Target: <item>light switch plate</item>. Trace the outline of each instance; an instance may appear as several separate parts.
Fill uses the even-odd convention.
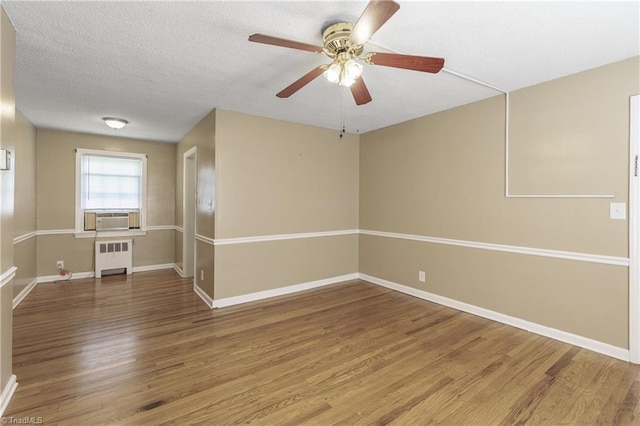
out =
[[[11,168],[11,152],[7,150],[3,149],[0,149],[0,170],[10,170]]]
[[[626,218],[626,203],[610,203],[610,219],[625,220]]]

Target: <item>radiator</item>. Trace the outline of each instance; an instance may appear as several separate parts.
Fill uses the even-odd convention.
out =
[[[99,241],[95,243],[95,278],[101,278],[103,270],[104,271],[115,269],[126,269],[127,274],[132,274],[132,239],[128,240],[110,241]]]

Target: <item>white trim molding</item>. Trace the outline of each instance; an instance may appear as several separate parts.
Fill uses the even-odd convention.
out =
[[[16,376],[12,374],[9,379],[6,385],[0,394],[0,418],[4,421],[3,415],[10,401],[13,396],[18,385]]]
[[[158,264],[152,265],[136,266],[132,267],[132,273],[143,272],[154,271],[159,270],[170,269],[174,269],[175,263],[168,263],[164,264]]]
[[[359,278],[365,281],[422,299],[495,321],[547,337],[619,359],[625,361],[629,362],[629,350],[560,330],[503,314],[473,305],[403,285],[375,277],[364,274],[359,274]]]
[[[152,226],[147,226],[146,229],[148,231],[154,231],[171,230],[175,230],[176,228],[176,226],[172,225],[156,225]]]
[[[13,238],[13,243],[14,245],[22,242],[25,241],[29,240],[29,239],[37,236],[37,231],[33,231]]]
[[[57,275],[41,276],[37,277],[38,284],[43,283],[68,281],[73,280],[90,278],[94,278],[94,272],[74,272],[69,275],[71,276],[65,275]]]
[[[498,244],[434,237],[378,231],[366,230],[360,230],[360,234],[417,241],[430,243],[451,245],[479,249],[498,251],[521,254],[578,261],[629,267],[629,258],[585,253],[564,251]]]
[[[214,240],[216,246],[223,245],[263,242],[285,240],[311,238],[324,237],[359,234],[359,229],[349,229],[347,230],[342,230],[304,233],[281,234],[249,237],[242,237],[218,239]]]
[[[177,224],[174,228],[175,230],[179,232],[184,233],[184,231],[183,227],[177,226]]]
[[[174,263],[173,265],[173,269],[179,274],[181,278],[185,278],[183,270],[177,265],[179,264]]]
[[[213,300],[213,308],[219,308],[250,302],[257,301],[269,298],[298,292],[324,286],[341,282],[346,281],[354,280],[358,278],[358,272],[309,282],[278,288],[253,293]]]
[[[141,181],[139,194],[139,221],[140,229],[145,232],[147,225],[147,171],[148,167],[147,162],[147,154],[115,151],[99,150],[80,148],[76,148],[75,163],[75,229],[76,238],[92,238],[84,236],[84,210],[82,206],[81,195],[83,186],[83,182],[81,177],[84,170],[84,166],[83,157],[89,156],[116,157],[140,161],[140,177]]]
[[[44,283],[61,281],[67,281],[79,279],[93,278],[95,274],[92,270],[92,272],[75,272],[71,273],[71,277],[58,275],[42,276],[38,277],[37,280],[38,283]],[[132,273],[144,272],[168,269],[174,269],[174,263],[168,263],[164,264],[158,264],[152,265],[136,266],[132,267]]]
[[[73,234],[75,233],[75,229],[52,229],[50,230],[38,230],[37,233],[38,236],[45,235],[56,235]]]
[[[215,239],[199,234],[196,233],[195,235],[195,239],[200,241],[211,245],[215,245],[217,244]]]
[[[19,269],[15,266],[13,266],[0,275],[0,288],[4,287],[6,284],[10,283],[13,278],[15,277],[17,269]]]
[[[34,278],[17,296],[13,298],[12,307],[12,309],[15,309],[38,284],[38,279]]]
[[[492,89],[505,95],[505,127],[504,131],[505,149],[505,163],[504,176],[505,198],[576,198],[580,199],[601,198],[614,198],[614,195],[608,194],[579,194],[575,195],[559,194],[541,194],[523,195],[511,194],[509,186],[509,151],[510,141],[509,137],[510,121],[510,91],[446,67],[443,67],[441,71],[482,86]],[[388,51],[400,54],[409,54],[401,50],[391,48],[370,39],[368,43],[382,48]]]
[[[74,229],[60,229],[42,230],[34,231],[33,236],[38,235],[38,236],[47,235],[64,235],[68,234],[73,235],[77,238],[101,238],[124,237],[146,236],[148,231],[174,230],[177,228],[173,225],[159,225],[155,226],[148,226],[144,229],[138,229],[126,231],[84,231],[78,232]],[[24,236],[17,237],[19,238],[26,237],[27,234]],[[14,244],[16,243],[16,239],[14,239]]]
[[[203,290],[196,284],[194,283],[193,287],[194,291],[204,302],[210,309],[216,308],[214,300]]]
[[[488,250],[569,260],[629,267],[629,258],[587,253],[565,251],[518,246],[463,240],[381,231],[352,229],[345,230],[305,233],[269,235],[265,236],[214,239],[196,234],[196,239],[216,246],[285,240],[359,234],[424,242],[437,244],[441,244]]]
[[[81,239],[111,238],[118,237],[126,237],[147,236],[147,230],[141,230],[137,229],[126,231],[127,230],[117,231],[88,231],[74,232],[74,237]]]
[[[630,96],[630,139],[629,144],[630,148],[629,181],[629,255],[630,259],[629,278],[629,333],[630,361],[640,365],[640,184],[639,179],[640,169],[640,95]]]

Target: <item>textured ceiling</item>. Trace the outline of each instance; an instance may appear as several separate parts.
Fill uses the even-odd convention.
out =
[[[499,93],[443,72],[435,75],[397,69],[365,65],[364,77],[374,101],[364,106],[356,106],[350,93],[320,77],[288,99],[275,98],[275,94],[317,65],[330,62],[324,55],[248,42],[249,34],[263,33],[321,46],[321,28],[338,21],[355,22],[368,2],[364,1],[309,1],[110,2],[1,2],[17,30],[16,73],[16,106],[38,127],[175,142],[215,107],[339,130],[343,114],[347,132],[365,132],[492,96]],[[374,36],[364,51],[384,51],[381,46],[403,53],[444,57],[446,67],[510,91],[638,55],[640,2],[423,2],[399,1],[400,9]],[[118,132],[108,129],[100,119],[104,116],[123,117],[131,123]]]

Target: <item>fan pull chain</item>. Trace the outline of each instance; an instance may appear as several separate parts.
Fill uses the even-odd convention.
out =
[[[346,90],[347,89],[343,88],[341,96],[341,103],[340,107],[341,117],[341,130],[339,134],[339,137],[341,140],[346,132],[345,128],[344,111],[344,95]]]

